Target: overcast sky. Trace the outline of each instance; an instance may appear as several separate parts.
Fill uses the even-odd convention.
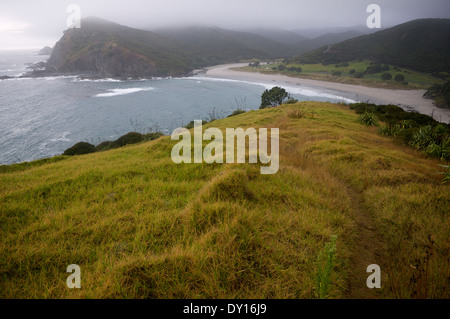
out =
[[[70,3],[80,5],[82,17],[95,16],[133,27],[142,28],[152,28],[187,25],[207,25],[233,29],[255,28],[259,27],[288,29],[343,27],[365,25],[368,15],[366,9],[369,4],[378,4],[381,8],[381,20],[383,28],[418,18],[450,18],[450,0],[104,0],[0,0],[0,49],[51,46],[61,37],[69,14],[65,11]]]

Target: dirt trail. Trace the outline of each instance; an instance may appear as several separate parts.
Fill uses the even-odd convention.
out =
[[[385,283],[383,272],[384,267],[383,244],[381,237],[377,232],[373,218],[368,210],[364,206],[364,201],[360,193],[349,187],[346,190],[351,202],[352,214],[357,226],[357,235],[355,248],[350,260],[349,271],[349,285],[345,296],[350,299],[373,299],[382,298],[382,289],[371,289],[367,287],[366,281],[370,274],[366,272],[368,266],[372,264],[376,264],[380,266],[381,270],[381,284],[382,288]]]

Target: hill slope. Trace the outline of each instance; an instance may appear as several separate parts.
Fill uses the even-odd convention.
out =
[[[78,29],[73,28],[65,31],[64,35],[56,44],[47,65],[47,71],[70,72],[82,72],[93,73],[110,76],[135,76],[182,75],[205,62],[196,58],[194,53],[189,51],[185,46],[151,32],[131,28],[96,18],[87,18],[82,20],[82,27]]]
[[[295,46],[309,39],[295,32],[281,29],[259,28],[254,28],[245,30],[246,32],[262,36],[271,40],[291,46]]]
[[[195,27],[179,29],[165,29],[154,32],[135,29],[97,18],[87,18],[82,20],[82,27],[78,29],[70,29],[65,31],[64,35],[57,43],[47,64],[47,72],[76,73],[90,73],[105,76],[126,77],[165,76],[170,75],[174,76],[187,74],[194,69],[227,62],[238,62],[244,59],[268,59],[289,57],[294,55],[298,52],[294,46],[280,43],[259,35],[208,27]]]
[[[450,72],[450,19],[422,19],[412,21],[384,30],[368,35],[362,36],[329,46],[323,47],[305,54],[293,59],[295,61],[302,63],[336,63],[353,61],[360,59],[367,60],[394,65],[424,72]]]
[[[296,50],[293,46],[281,43],[260,35],[251,33],[234,31],[213,27],[190,27],[188,28],[178,28],[155,30],[158,34],[184,44],[191,50],[197,52],[199,56],[205,57],[210,64],[216,64],[256,58],[261,59],[268,59],[288,57],[295,55]]]
[[[2,167],[0,175],[0,298],[312,298],[433,297],[448,298],[450,235],[448,214],[450,186],[441,184],[438,161],[427,159],[416,151],[378,135],[376,129],[359,124],[358,116],[345,106],[314,102],[303,103],[250,112],[211,123],[203,127],[275,127],[280,129],[280,169],[276,175],[260,175],[259,164],[174,164],[169,156],[175,142],[166,137],[147,143],[79,157],[58,157],[48,161]],[[380,265],[382,272],[382,290],[366,289],[367,266],[374,263]],[[79,264],[82,274],[82,289],[66,289],[66,269],[69,264]],[[325,265],[332,259],[331,268]]]

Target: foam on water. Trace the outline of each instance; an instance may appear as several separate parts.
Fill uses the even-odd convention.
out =
[[[356,103],[357,101],[341,96],[317,91],[312,88],[301,88],[293,86],[280,84],[275,83],[273,84],[258,82],[253,82],[240,80],[228,79],[217,78],[203,77],[197,77],[193,77],[183,78],[181,79],[188,79],[199,81],[225,82],[234,83],[241,83],[261,86],[269,90],[276,86],[280,86],[284,88],[288,93],[301,95],[309,97],[317,97],[322,98],[342,101],[348,103]]]
[[[116,96],[132,94],[137,92],[144,91],[149,91],[155,89],[152,87],[147,87],[145,88],[135,88],[115,89],[110,89],[109,88],[108,93],[103,93],[95,95],[94,97],[112,97]]]

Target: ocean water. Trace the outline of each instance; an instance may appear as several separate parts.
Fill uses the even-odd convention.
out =
[[[199,75],[189,78],[150,79],[121,81],[113,79],[88,80],[75,76],[32,78],[19,78],[0,80],[0,164],[8,164],[39,159],[61,154],[77,142],[84,141],[96,144],[108,140],[113,140],[131,131],[145,132],[153,130],[162,132],[169,135],[174,129],[185,125],[195,119],[208,119],[212,113],[224,117],[232,113],[239,105],[248,110],[258,109],[262,92],[278,83],[255,83],[243,81],[220,79]],[[0,51],[0,75],[17,76],[26,71],[27,64],[46,60],[49,56],[38,56],[33,51]],[[285,87],[295,99],[304,100],[331,101],[352,101],[336,94],[297,87]]]

